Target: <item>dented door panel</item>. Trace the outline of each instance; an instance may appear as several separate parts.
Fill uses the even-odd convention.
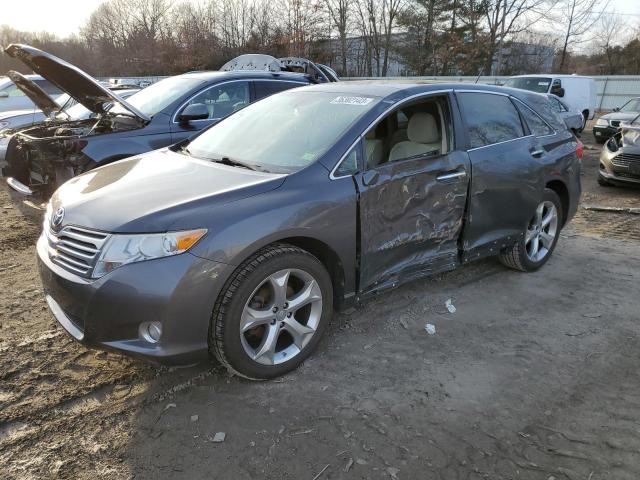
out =
[[[494,253],[504,245],[519,238],[535,210],[543,191],[544,166],[548,158],[535,159],[531,154],[537,147],[535,137],[529,136],[468,151],[473,173],[469,193],[469,212],[463,235],[463,246],[465,258],[470,259]]]
[[[364,292],[392,287],[409,279],[454,268],[458,265],[458,240],[462,228],[470,174],[468,155],[464,152],[457,151],[438,157],[423,157],[388,163],[367,172],[359,177],[361,228],[361,288]]]

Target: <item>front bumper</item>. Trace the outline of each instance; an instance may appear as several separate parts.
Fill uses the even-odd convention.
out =
[[[197,257],[189,253],[124,266],[97,280],[82,278],[52,263],[48,255],[46,239],[41,236],[37,244],[38,265],[47,301],[52,312],[58,321],[73,338],[90,347],[117,351],[133,356],[169,364],[190,364],[207,358],[209,322],[214,303],[226,279],[234,267]],[[159,321],[162,325],[162,336],[157,343],[149,343],[139,333],[139,324],[146,321]]]
[[[604,140],[608,139],[615,134],[619,129],[614,127],[608,126],[594,126],[592,131],[595,138],[598,139]]]
[[[601,152],[599,160],[599,177],[609,182],[630,185],[640,185],[640,148],[630,146],[626,146],[615,152],[610,151],[606,145]]]

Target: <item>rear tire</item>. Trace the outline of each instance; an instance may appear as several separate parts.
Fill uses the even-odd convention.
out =
[[[543,266],[551,256],[557,243],[563,222],[563,210],[561,200],[553,190],[546,188],[542,199],[529,223],[525,227],[522,236],[513,246],[507,248],[499,254],[500,261],[506,266],[513,269],[528,272],[537,270]]]
[[[249,379],[260,380],[278,377],[296,368],[308,357],[318,344],[333,313],[333,292],[331,279],[326,269],[317,258],[304,250],[289,244],[279,243],[267,247],[254,254],[239,266],[226,283],[214,306],[209,331],[209,352],[231,372]]]

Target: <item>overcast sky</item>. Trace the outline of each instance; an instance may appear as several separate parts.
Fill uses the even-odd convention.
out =
[[[60,36],[65,36],[78,32],[81,27],[95,8],[106,0],[3,0],[0,4],[0,24],[6,24],[18,30],[29,31],[48,31]],[[623,14],[630,25],[638,25],[640,21],[640,0],[613,0],[611,9]]]

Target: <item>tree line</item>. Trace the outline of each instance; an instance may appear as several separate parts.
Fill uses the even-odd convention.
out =
[[[510,44],[527,43],[555,53],[554,71],[602,74],[640,74],[640,42],[637,28],[631,26],[637,19],[612,12],[608,0],[197,0],[108,0],[97,8],[77,34],[61,39],[45,32],[20,32],[6,25],[0,27],[0,45],[16,42],[28,43],[60,56],[95,76],[168,75],[193,70],[216,69],[232,57],[245,53],[268,53],[275,56],[303,56],[332,66],[341,76],[387,76],[394,62],[403,65],[403,75],[440,75],[515,74],[529,67],[505,59]],[[21,64],[5,56],[0,56],[0,73],[10,69],[25,70]]]

